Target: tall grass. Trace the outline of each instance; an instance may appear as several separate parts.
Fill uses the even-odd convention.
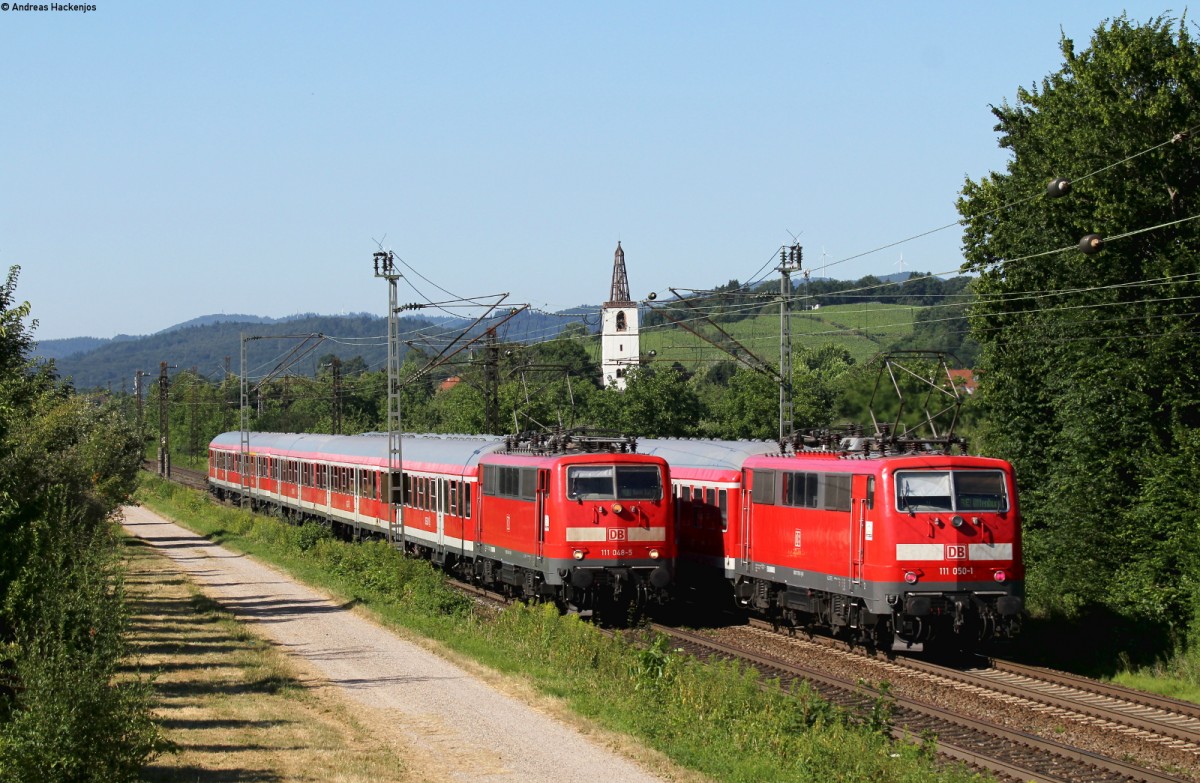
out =
[[[608,729],[630,734],[682,765],[721,781],[931,781],[979,780],[967,771],[935,765],[929,744],[895,743],[882,725],[840,712],[803,687],[788,693],[778,687],[763,687],[757,674],[730,663],[704,663],[670,650],[661,638],[647,647],[619,634],[610,638],[574,616],[563,616],[552,606],[513,606],[494,616],[475,613],[469,600],[447,587],[443,577],[427,564],[405,558],[385,543],[347,544],[331,539],[317,526],[296,527],[211,503],[202,495],[147,476],[137,496],[146,505],[213,540],[268,560],[346,599],[357,599],[385,622],[424,634],[489,667],[522,678]]]

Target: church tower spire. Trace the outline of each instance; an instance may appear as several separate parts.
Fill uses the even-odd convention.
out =
[[[631,302],[625,263],[624,253],[619,240],[614,255],[614,263],[609,304],[625,304]]]
[[[638,306],[630,297],[624,252],[619,241],[614,256],[610,300],[602,307],[602,369],[604,384],[624,390],[626,383],[626,374],[629,368],[639,364]]]

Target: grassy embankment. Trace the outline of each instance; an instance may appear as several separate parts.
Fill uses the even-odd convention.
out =
[[[965,781],[978,779],[963,770],[938,768],[930,747],[890,741],[879,704],[873,716],[847,716],[806,691],[787,694],[776,688],[761,688],[757,677],[728,664],[710,665],[677,655],[659,644],[646,650],[620,637],[609,638],[572,616],[561,617],[552,607],[514,606],[494,617],[479,617],[469,601],[447,587],[441,575],[423,563],[402,558],[386,544],[348,544],[329,539],[318,526],[291,527],[268,518],[213,504],[204,495],[147,477],[138,496],[143,503],[218,543],[266,560],[344,600],[356,600],[383,623],[416,632],[486,666],[527,683],[608,730],[628,734],[680,764],[723,782],[860,780],[887,783],[891,781]]]
[[[860,304],[827,306],[816,310],[794,312],[791,321],[792,340],[795,347],[815,349],[831,344],[846,349],[858,363],[865,363],[895,341],[912,333],[915,314],[925,308],[870,302]],[[644,355],[655,350],[655,363],[678,362],[691,371],[705,370],[715,362],[733,359],[716,347],[674,324],[641,328],[639,335],[640,352]],[[768,362],[777,362],[779,355],[780,323],[777,313],[765,313],[736,322],[720,323],[721,327],[746,347]],[[585,344],[594,359],[599,360],[600,342],[597,338]],[[688,325],[707,335],[716,336],[716,331],[696,320]]]

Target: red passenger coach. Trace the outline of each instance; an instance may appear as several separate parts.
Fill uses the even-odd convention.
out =
[[[1018,630],[1023,607],[1024,578],[1015,483],[1011,465],[999,460],[921,451],[906,454],[804,449],[784,454],[777,443],[676,440],[642,440],[642,452],[662,456],[670,465],[678,518],[680,574],[719,573],[732,585],[737,603],[783,622],[828,627],[864,642],[911,647],[932,639],[952,637],[964,645],[995,636],[1011,636]]]
[[[555,600],[580,612],[620,610],[666,600],[674,578],[675,539],[673,506],[667,466],[661,458],[634,453],[632,441],[610,438],[546,437],[533,442],[514,437],[405,435],[401,439],[402,471],[388,480],[389,437],[378,434],[347,436],[251,433],[245,446],[238,431],[220,435],[210,444],[209,489],[220,499],[248,498],[252,504],[277,508],[295,519],[320,519],[346,538],[380,537],[477,582],[517,597]]]

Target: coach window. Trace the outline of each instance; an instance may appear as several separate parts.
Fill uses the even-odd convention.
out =
[[[457,515],[458,507],[458,494],[459,482],[455,481],[451,481],[449,485],[449,513],[452,515]]]
[[[468,519],[472,516],[471,493],[472,491],[470,483],[464,482],[462,489],[462,516]]]
[[[867,479],[866,502],[867,507],[869,510],[873,510],[875,497],[875,477],[870,475]]]
[[[720,489],[718,493],[718,504],[720,515],[722,533],[728,530],[728,501],[726,489]]]

